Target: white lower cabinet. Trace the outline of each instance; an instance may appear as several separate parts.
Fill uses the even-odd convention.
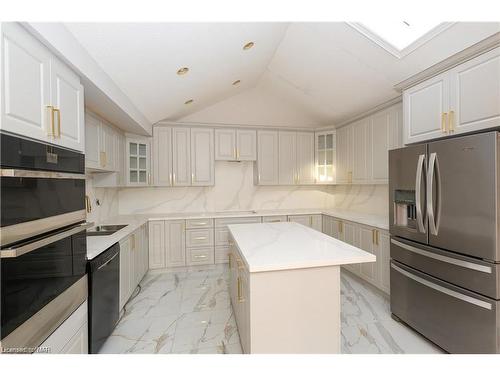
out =
[[[148,270],[149,260],[148,242],[146,238],[146,223],[124,239],[120,241],[120,284],[119,307],[121,311]]]
[[[296,222],[309,227],[313,229],[317,230],[321,232],[322,230],[322,215],[318,214],[316,215],[289,215],[288,217],[288,221],[292,222]]]
[[[376,256],[376,262],[372,263],[354,264],[343,266],[344,268],[365,280],[388,294],[390,293],[390,234],[386,231],[353,222],[343,220],[326,215],[323,215],[323,233],[371,253]]]
[[[88,311],[87,300],[82,305],[57,328],[39,347],[48,351],[43,350],[35,353],[40,354],[44,353],[51,354],[88,354]]]

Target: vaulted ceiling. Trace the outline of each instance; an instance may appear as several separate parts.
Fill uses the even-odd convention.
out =
[[[336,124],[399,95],[393,88],[395,84],[493,34],[500,31],[500,23],[455,23],[408,55],[398,58],[345,22],[326,23],[67,23],[67,27],[81,44],[138,108],[153,123],[163,120],[174,121],[204,121],[201,114],[209,113],[214,122],[246,123],[244,117],[252,116],[252,111],[264,111],[256,120],[264,125],[290,121],[280,113],[288,110],[300,121],[291,126],[319,126]],[[229,117],[217,112],[227,111],[228,107],[237,109]],[[177,70],[187,66],[190,72],[178,76]],[[251,40],[255,45],[246,51],[242,47]],[[235,80],[240,80],[240,84],[232,85]],[[243,118],[238,118],[238,108]],[[192,98],[192,103],[184,104]]]

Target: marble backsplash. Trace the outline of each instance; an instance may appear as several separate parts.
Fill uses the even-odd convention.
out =
[[[388,201],[389,197],[388,184],[382,185],[339,185],[334,187],[334,207],[336,208],[371,214],[384,215],[388,215]]]
[[[92,210],[87,219],[97,223],[119,214],[166,213],[185,212],[211,212],[268,209],[336,208],[371,214],[388,215],[388,185],[348,185],[326,186],[256,186],[253,182],[253,162],[216,162],[215,175],[216,185],[212,187],[184,187],[166,188],[156,187],[134,188],[94,188],[91,174],[87,175],[86,193],[91,198]],[[95,200],[99,200],[99,206]]]
[[[90,213],[87,213],[87,221],[98,223],[114,216],[118,215],[118,188],[98,188],[94,187],[92,174],[86,174],[86,194],[90,199],[92,209]],[[96,204],[98,200],[100,204]]]
[[[255,186],[253,180],[253,162],[216,162],[215,173],[215,187],[135,188],[119,189],[119,214],[148,213],[199,212],[235,211],[257,209],[321,208],[332,207],[334,203],[333,194],[334,188],[326,186]]]

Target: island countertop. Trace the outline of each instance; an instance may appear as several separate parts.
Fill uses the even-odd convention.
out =
[[[343,265],[347,264],[375,262],[376,257],[372,254],[300,224],[293,222],[282,222],[278,223],[236,224],[228,226],[229,231],[239,250],[249,272],[260,272]]]

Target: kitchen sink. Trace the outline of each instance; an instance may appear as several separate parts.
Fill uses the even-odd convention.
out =
[[[128,225],[102,225],[94,227],[92,230],[87,230],[87,236],[101,236],[110,235],[126,227]]]

